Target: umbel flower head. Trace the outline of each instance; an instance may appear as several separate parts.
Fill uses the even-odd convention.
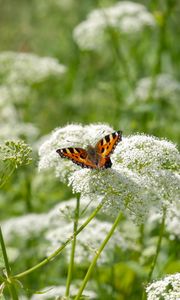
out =
[[[155,25],[155,21],[153,15],[147,11],[146,7],[141,4],[136,3],[129,1],[122,1],[117,3],[113,6],[106,8],[98,9],[93,11],[88,15],[87,19],[75,27],[73,34],[74,39],[78,45],[81,49],[92,50],[102,49],[107,37],[106,34],[108,28],[111,28],[122,34],[128,35],[132,35],[134,39],[134,37],[146,27],[150,27]]]
[[[71,199],[62,202],[55,206],[47,215],[46,219],[50,220],[49,221],[48,229],[45,234],[46,239],[48,242],[48,247],[46,247],[46,255],[48,255],[56,250],[59,246],[63,244],[67,237],[72,236],[74,212],[76,204],[75,199]],[[99,246],[102,242],[112,227],[112,223],[109,221],[104,221],[94,218],[86,228],[77,236],[76,253],[76,263],[81,264],[88,264],[92,259]],[[138,249],[137,242],[138,237],[136,228],[134,227],[133,234],[129,235],[125,226],[125,222],[121,222],[121,225],[111,238],[111,243],[107,244],[107,245],[100,257],[99,264],[103,264],[108,262],[111,254],[114,252],[114,249],[119,247],[124,250],[130,249]],[[79,220],[79,226],[83,224],[90,212],[95,209],[94,203],[89,201],[89,199],[84,200],[80,203]],[[70,257],[71,248],[69,244],[64,251],[68,262]],[[129,226],[132,226],[129,221],[128,222]]]
[[[29,164],[31,160],[30,154],[31,152],[31,148],[22,141],[6,141],[5,143],[0,145],[0,186],[2,186],[6,181],[8,177],[12,174],[15,169],[16,168],[20,166]]]
[[[154,282],[149,285],[146,289],[147,296],[147,300],[178,300],[180,296],[180,273],[176,273],[165,277],[162,279]]]
[[[153,83],[154,78],[153,80],[151,77],[148,77],[140,79],[135,90],[135,99],[137,99],[141,101],[146,101],[149,99],[150,93],[152,98],[157,101],[159,100],[163,100],[171,103],[175,103],[179,100],[180,94],[180,82],[177,81],[172,75],[163,73],[165,74],[160,74],[155,78],[155,82]],[[152,91],[150,90],[153,89]]]
[[[74,192],[81,193],[81,201],[88,196],[91,200],[100,199],[105,202],[104,209],[111,214],[115,214],[120,210],[129,215],[138,222],[142,222],[146,217],[151,208],[155,206],[161,211],[164,208],[170,208],[172,201],[177,201],[180,194],[179,186],[180,180],[178,173],[180,162],[180,155],[175,145],[165,140],[161,140],[155,137],[143,135],[140,134],[123,138],[121,142],[117,145],[115,150],[111,157],[112,163],[112,167],[108,169],[84,169],[76,165],[69,160],[59,157],[55,150],[60,148],[71,147],[80,147],[84,148],[89,144],[94,145],[104,136],[113,132],[113,128],[103,124],[94,124],[86,126],[72,124],[62,128],[56,129],[49,138],[48,140],[43,143],[39,150],[40,159],[39,166],[39,170],[51,168],[54,169],[56,175],[62,181],[71,186]]]
[[[55,58],[47,57],[40,57],[34,54],[18,53],[9,51],[7,52],[2,52],[0,55],[0,63],[1,67],[0,74],[3,77],[6,84],[31,84],[42,81],[51,76],[59,76],[63,74],[66,70],[65,66],[59,63]]]

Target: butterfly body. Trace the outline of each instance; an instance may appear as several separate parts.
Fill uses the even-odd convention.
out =
[[[98,169],[105,168],[110,168],[112,164],[110,157],[110,156],[113,152],[115,147],[122,137],[122,133],[121,131],[117,131],[105,136],[105,137],[98,141],[94,148],[92,145],[87,146],[87,149],[73,147],[60,149],[56,150],[57,153],[62,157],[67,158],[71,160],[76,164],[79,165],[84,168]]]

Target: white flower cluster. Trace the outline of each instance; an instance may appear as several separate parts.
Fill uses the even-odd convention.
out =
[[[64,294],[65,296],[66,287],[64,286],[49,286],[45,288],[44,289],[40,294],[34,294],[31,298],[31,300],[38,300],[55,299],[63,299]],[[93,291],[89,289],[86,289],[83,293],[84,296],[88,298],[94,300],[92,299],[97,299],[97,294]],[[75,296],[77,294],[78,290],[78,286],[73,284],[71,286],[71,296]]]
[[[69,199],[71,200],[61,202],[54,207],[47,213],[32,213],[21,216],[11,218],[8,220],[3,222],[2,225],[3,232],[8,243],[12,241],[15,238],[21,238],[25,240],[30,238],[33,236],[39,236],[39,234],[45,231],[50,228],[62,227],[70,221],[71,223],[74,218],[74,212],[76,204],[76,198]],[[81,209],[80,216],[84,211],[89,212],[94,208],[95,204],[87,199],[83,199],[83,201],[81,204]],[[69,237],[72,233],[71,231],[70,235],[65,237],[65,239]],[[37,176],[36,179],[37,181]]]
[[[13,84],[7,85],[5,84],[0,86],[0,129],[1,127],[0,136],[1,140],[12,139],[17,139],[26,137],[28,141],[30,140],[34,140],[37,136],[39,132],[37,128],[33,124],[29,123],[25,123],[19,120],[19,117],[15,105],[23,102],[27,99],[30,94],[31,89],[27,86],[18,84]]]
[[[115,151],[114,158],[116,164],[121,164],[131,170],[137,173],[144,178],[146,182],[157,197],[158,198],[165,204],[166,200],[170,206],[171,200],[174,203],[179,200],[180,192],[179,185],[180,181],[180,177],[178,173],[180,164],[180,155],[175,145],[169,141],[163,140],[157,139],[159,138],[143,135],[137,135],[125,138]]]
[[[13,140],[22,138],[22,139],[26,138],[27,141],[31,141],[32,142],[38,136],[39,132],[38,128],[31,123],[27,123],[21,122],[17,123],[13,123],[9,122],[11,123],[0,124],[1,131],[0,136],[1,140],[8,140],[12,139]]]
[[[23,102],[30,94],[30,89],[28,86],[16,84],[13,84],[9,85],[1,85],[0,88],[0,107],[7,106],[7,104],[16,103],[18,104],[19,103]]]
[[[0,138],[3,139],[8,139],[25,138],[31,141],[38,136],[38,130],[33,124],[25,123],[19,120],[19,116],[17,112],[17,106],[22,103],[23,103],[32,96],[33,90],[30,85],[44,80],[51,76],[59,76],[63,74],[66,70],[65,66],[61,65],[56,59],[47,57],[41,58],[36,55],[32,54],[21,53],[11,52],[0,52],[0,75],[3,83],[0,87],[0,125],[1,129]]]
[[[180,94],[180,82],[173,78],[173,76],[169,74],[159,74],[155,79],[151,79],[153,78],[151,77],[142,78],[137,84],[137,86],[135,90],[135,99],[142,101],[144,101],[148,100],[149,96],[153,97],[153,99],[158,100],[165,100],[169,102],[170,103],[175,103],[179,100]],[[155,81],[154,83],[151,81]]]
[[[18,53],[8,51],[10,52],[0,52],[0,62],[1,68],[0,72],[5,78],[5,82],[8,84],[32,84],[44,80],[50,76],[59,76],[63,74],[66,70],[65,66],[59,63],[57,59],[49,57],[40,57],[34,54]]]
[[[169,210],[168,211],[168,215],[166,220],[166,224],[167,230],[171,235],[171,239],[177,238],[180,239],[180,203],[179,198],[174,204],[174,201],[172,202]]]
[[[17,240],[25,242],[30,239],[41,236],[42,240],[44,241],[45,247],[41,245],[43,255],[48,255],[57,250],[73,233],[73,226],[74,212],[76,204],[76,199],[75,198],[61,202],[54,207],[46,214],[30,214],[20,217],[12,218],[4,222],[2,226],[3,233],[7,244],[12,247]],[[97,219],[93,219],[83,231],[77,236],[76,261],[77,264],[87,264],[92,258],[109,231],[113,223],[106,221],[101,221]],[[111,238],[111,243],[108,243],[101,256],[99,262],[101,264],[109,261],[109,257],[116,247],[120,247],[124,251],[128,249],[139,250],[137,243],[138,237],[138,229],[134,227],[133,232],[131,229],[131,236],[129,233],[129,227],[127,227],[127,222],[123,221]],[[85,218],[92,212],[96,203],[90,202],[88,198],[80,200],[79,226],[86,220]],[[67,261],[69,259],[71,247],[69,244],[65,250]],[[10,252],[10,259],[12,259],[11,254]]]
[[[159,140],[158,138],[144,135],[136,135],[124,138],[117,146],[111,157],[113,165],[111,169],[90,170],[81,168],[65,158],[61,158],[56,152],[57,148],[72,147],[84,147],[89,143],[95,145],[98,140],[114,130],[106,125],[96,125],[84,126],[78,125],[71,125],[55,130],[50,137],[40,148],[39,153],[40,157],[39,170],[52,168],[61,181],[66,182],[72,186],[74,192],[79,192],[83,198],[87,196],[92,200],[97,199],[101,199],[105,202],[104,209],[111,214],[116,213],[121,210],[126,214],[130,215],[134,219],[139,222],[143,221],[152,207],[159,208],[159,212],[165,207],[170,208],[172,202],[175,203],[178,201],[180,194],[179,186],[180,180],[178,173],[180,162],[180,155],[175,145],[165,140]]]
[[[77,237],[76,250],[75,259],[77,264],[86,264],[91,261],[96,252],[103,241],[112,227],[112,223],[104,221],[100,221],[94,218],[88,225]],[[73,230],[73,226],[72,221],[71,223],[67,223],[62,226],[59,226],[49,230],[46,235],[46,238],[50,244],[48,251],[48,255],[54,252],[59,246],[63,244],[67,237],[71,237]],[[106,263],[109,259],[109,255],[114,251],[115,247],[119,247],[124,250],[127,250],[127,246],[126,241],[122,238],[120,232],[116,231],[111,238],[111,242],[107,244],[105,249],[102,253],[98,261],[99,264]],[[65,250],[67,255],[68,261],[69,259],[71,250],[71,246],[69,244]],[[83,224],[86,219],[80,219],[79,225]]]
[[[2,225],[2,229],[7,243],[11,243],[12,239],[20,238],[24,240],[27,240],[33,236],[39,236],[40,232],[44,231],[47,227],[49,225],[49,221],[46,214],[37,214],[33,213],[31,214],[27,214],[23,216],[11,218],[8,220],[3,222]]]
[[[180,298],[180,273],[176,273],[165,277],[161,280],[156,281],[151,284],[146,288],[147,296],[147,300],[179,300]]]
[[[106,39],[106,32],[109,27],[114,28],[116,31],[126,35],[133,35],[133,37],[143,30],[146,27],[151,27],[155,25],[155,21],[153,15],[147,11],[146,7],[141,4],[136,3],[128,1],[122,1],[117,3],[113,6],[106,8],[98,9],[91,12],[88,16],[86,20],[81,23],[74,29],[73,34],[74,39],[80,48],[90,50],[95,50],[102,47]]]
[[[1,127],[0,134],[0,139],[3,140],[8,140],[12,139],[13,140],[21,138],[24,139],[26,137],[27,141],[31,141],[31,142],[36,139],[39,133],[39,131],[37,127],[31,123],[26,123],[19,120],[17,111],[13,104],[4,103],[6,104],[4,106],[0,104],[0,129]]]

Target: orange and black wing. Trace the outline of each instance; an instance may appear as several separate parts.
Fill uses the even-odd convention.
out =
[[[122,140],[122,133],[121,131],[117,131],[112,133],[108,135],[107,135],[103,138],[97,143],[95,148],[96,148],[97,153],[101,155],[102,158],[106,158],[110,156],[113,152],[115,148],[118,143],[118,142]]]
[[[88,158],[88,154],[86,150],[81,148],[75,148],[69,147],[71,148],[65,148],[56,150],[56,151],[61,157],[70,159],[72,162],[78,165],[79,165],[84,168],[91,168],[93,169],[98,167],[89,159]]]

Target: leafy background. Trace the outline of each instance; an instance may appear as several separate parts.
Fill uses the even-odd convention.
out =
[[[43,136],[50,133],[54,128],[73,122],[85,123],[102,122],[108,123],[116,129],[121,129],[125,135],[141,132],[169,139],[175,143],[179,143],[179,117],[178,102],[174,102],[169,98],[160,97],[156,99],[151,92],[147,101],[140,101],[135,94],[135,90],[138,80],[144,77],[151,77],[156,82],[158,74],[165,73],[172,75],[178,83],[180,62],[179,56],[180,48],[178,41],[180,27],[179,18],[180,5],[178,0],[139,1],[152,13],[156,21],[156,26],[154,30],[147,29],[138,38],[120,37],[109,33],[109,40],[104,49],[99,52],[94,51],[80,50],[72,37],[74,27],[84,20],[89,12],[96,8],[109,6],[117,2],[112,0],[107,1],[87,0],[50,1],[36,0],[0,0],[0,34],[1,38],[0,51],[10,51],[32,53],[42,56],[47,56],[56,58],[67,67],[66,73],[61,77],[50,77],[40,82],[31,84],[31,94],[25,103],[15,105],[22,122],[31,123],[37,127],[39,131],[36,141]],[[34,140],[25,140],[33,149],[33,160],[30,166],[26,166],[15,172],[2,188],[0,194],[0,207],[1,221],[34,212],[38,213],[47,212],[57,203],[72,197],[71,190],[61,183],[50,173],[40,177],[37,170],[38,158]],[[143,233],[143,243],[141,238],[137,241],[146,252],[144,259],[140,250],[121,253],[119,249],[114,250],[107,265],[97,267],[98,276],[94,275],[94,280],[99,299],[140,299],[142,291],[142,283],[145,279],[152,257],[152,253],[148,254],[148,249],[151,248],[158,234],[158,223],[150,230],[139,228],[139,232]],[[64,284],[65,280],[67,264],[63,258],[59,258],[45,267],[28,276],[23,279],[24,293],[30,296],[35,291],[50,285]],[[20,247],[22,254],[11,260],[13,272],[17,273],[33,265],[43,258],[40,250],[41,236],[23,241],[15,240],[13,245],[9,245],[9,252],[11,257],[11,250]],[[180,261],[178,257],[178,237],[171,237],[166,232],[155,276],[160,277],[164,274],[177,272],[180,267]],[[87,266],[78,266],[75,271],[74,278],[79,280],[85,273]]]

